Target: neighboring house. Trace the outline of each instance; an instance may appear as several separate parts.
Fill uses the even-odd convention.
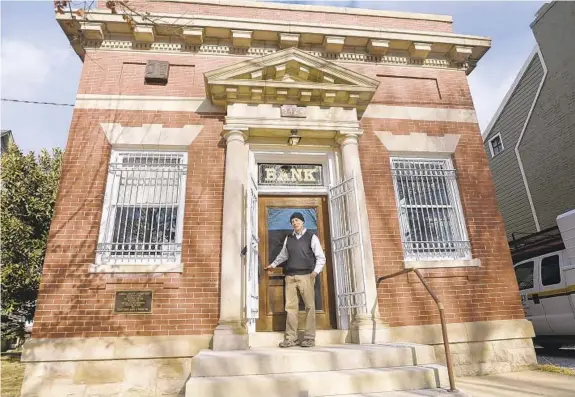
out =
[[[575,207],[575,39],[575,2],[553,2],[542,6],[531,25],[537,44],[521,70],[484,134],[484,145],[496,190],[497,201],[504,221],[507,237],[514,251],[518,244],[525,247],[543,239],[547,241],[560,239],[556,223],[557,216]]]
[[[22,354],[29,368],[23,391],[52,384],[53,395],[101,395],[122,390],[125,396],[210,396],[211,385],[223,387],[218,395],[266,397],[283,387],[281,394],[303,395],[300,385],[309,384],[315,396],[366,391],[362,369],[331,378],[326,369],[340,370],[349,362],[370,366],[371,357],[390,358],[394,364],[430,359],[434,350],[428,346],[396,352],[398,346],[370,347],[379,342],[414,342],[443,347],[436,305],[413,273],[376,283],[376,278],[419,267],[443,302],[452,331],[456,374],[517,370],[536,363],[530,323],[524,318],[515,278],[466,76],[492,44],[489,39],[454,33],[450,16],[228,0],[171,0],[128,3],[142,15],[135,17],[118,5],[113,13],[103,3],[84,14],[88,21],[80,23],[67,12],[56,17],[84,64],[64,158],[59,193],[47,248],[32,336]],[[285,325],[283,272],[278,268],[271,276],[261,269],[273,260],[290,230],[289,217],[296,208],[306,216],[306,227],[318,234],[328,260],[316,283],[317,345],[352,343],[367,346],[338,348],[325,360],[268,349],[249,355],[250,347],[276,347]],[[444,367],[408,368],[397,383],[376,369],[373,378],[383,388],[402,384],[408,372],[411,385],[431,385],[445,371]],[[218,380],[197,377],[201,370],[221,372]],[[252,383],[244,374],[258,374],[263,383]],[[270,375],[269,368],[280,373],[298,371],[289,377]],[[216,361],[191,365],[192,358]],[[213,354],[204,350],[237,350]]]
[[[10,130],[1,130],[0,141],[0,147],[1,153],[3,153],[7,151],[9,146],[9,144],[14,142],[13,137],[12,131]]]

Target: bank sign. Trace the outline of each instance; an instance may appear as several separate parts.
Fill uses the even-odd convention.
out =
[[[314,165],[298,164],[294,165],[286,164],[259,164],[259,185],[266,185],[289,186],[323,186],[323,180],[322,165]]]

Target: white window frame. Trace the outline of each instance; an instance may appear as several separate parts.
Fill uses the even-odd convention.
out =
[[[128,150],[114,149],[111,154],[109,167],[97,248],[95,264],[90,266],[90,272],[103,273],[178,272],[182,272],[183,268],[181,260],[185,203],[186,180],[188,163],[188,153],[183,151],[145,150]],[[115,224],[113,210],[113,204],[117,202],[120,186],[120,178],[112,175],[112,167],[121,163],[124,156],[145,155],[155,156],[159,154],[168,156],[175,155],[182,159],[182,164],[184,169],[179,177],[179,191],[177,197],[178,202],[177,206],[178,210],[176,221],[175,240],[174,244],[179,244],[179,248],[172,258],[143,257],[137,258],[111,258],[100,249],[101,244],[109,243],[113,235]]]
[[[395,198],[401,234],[405,265],[407,268],[446,267],[479,266],[481,262],[477,259],[471,259],[471,245],[469,240],[465,218],[455,174],[456,170],[453,166],[453,162],[451,158],[431,156],[416,156],[396,155],[390,157],[390,164],[392,171],[392,178],[394,186]],[[394,161],[415,162],[422,162],[437,161],[444,162],[446,171],[453,172],[453,177],[445,176],[444,179],[449,199],[451,203],[450,206],[453,210],[453,215],[449,219],[451,226],[451,231],[458,231],[458,234],[452,242],[460,242],[462,248],[454,250],[455,254],[451,252],[443,252],[439,249],[436,254],[422,254],[406,247],[412,242],[404,240],[408,230],[409,232],[409,219],[404,207],[400,202],[399,188],[397,178],[395,171]],[[422,204],[420,208],[433,208],[433,206]]]
[[[489,139],[489,147],[491,155],[492,158],[503,152],[505,148],[504,147],[503,141],[500,133],[496,134],[496,135]],[[501,143],[501,150],[499,153],[495,154],[493,148],[493,141],[497,138],[499,138]]]

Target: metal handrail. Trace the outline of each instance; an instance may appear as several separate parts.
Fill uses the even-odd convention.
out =
[[[445,350],[446,360],[449,379],[450,387],[449,391],[452,392],[456,391],[452,365],[451,355],[450,351],[447,331],[444,314],[444,308],[443,304],[429,286],[424,277],[419,271],[418,269],[410,268],[385,276],[379,277],[377,280],[377,286],[382,280],[390,279],[399,275],[406,274],[413,271],[417,276],[433,299],[438,306],[442,330],[443,341]]]

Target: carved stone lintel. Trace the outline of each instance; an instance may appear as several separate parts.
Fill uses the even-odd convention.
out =
[[[280,107],[280,111],[281,117],[306,118],[307,114],[307,108],[305,107],[300,107],[296,105],[283,105]]]

